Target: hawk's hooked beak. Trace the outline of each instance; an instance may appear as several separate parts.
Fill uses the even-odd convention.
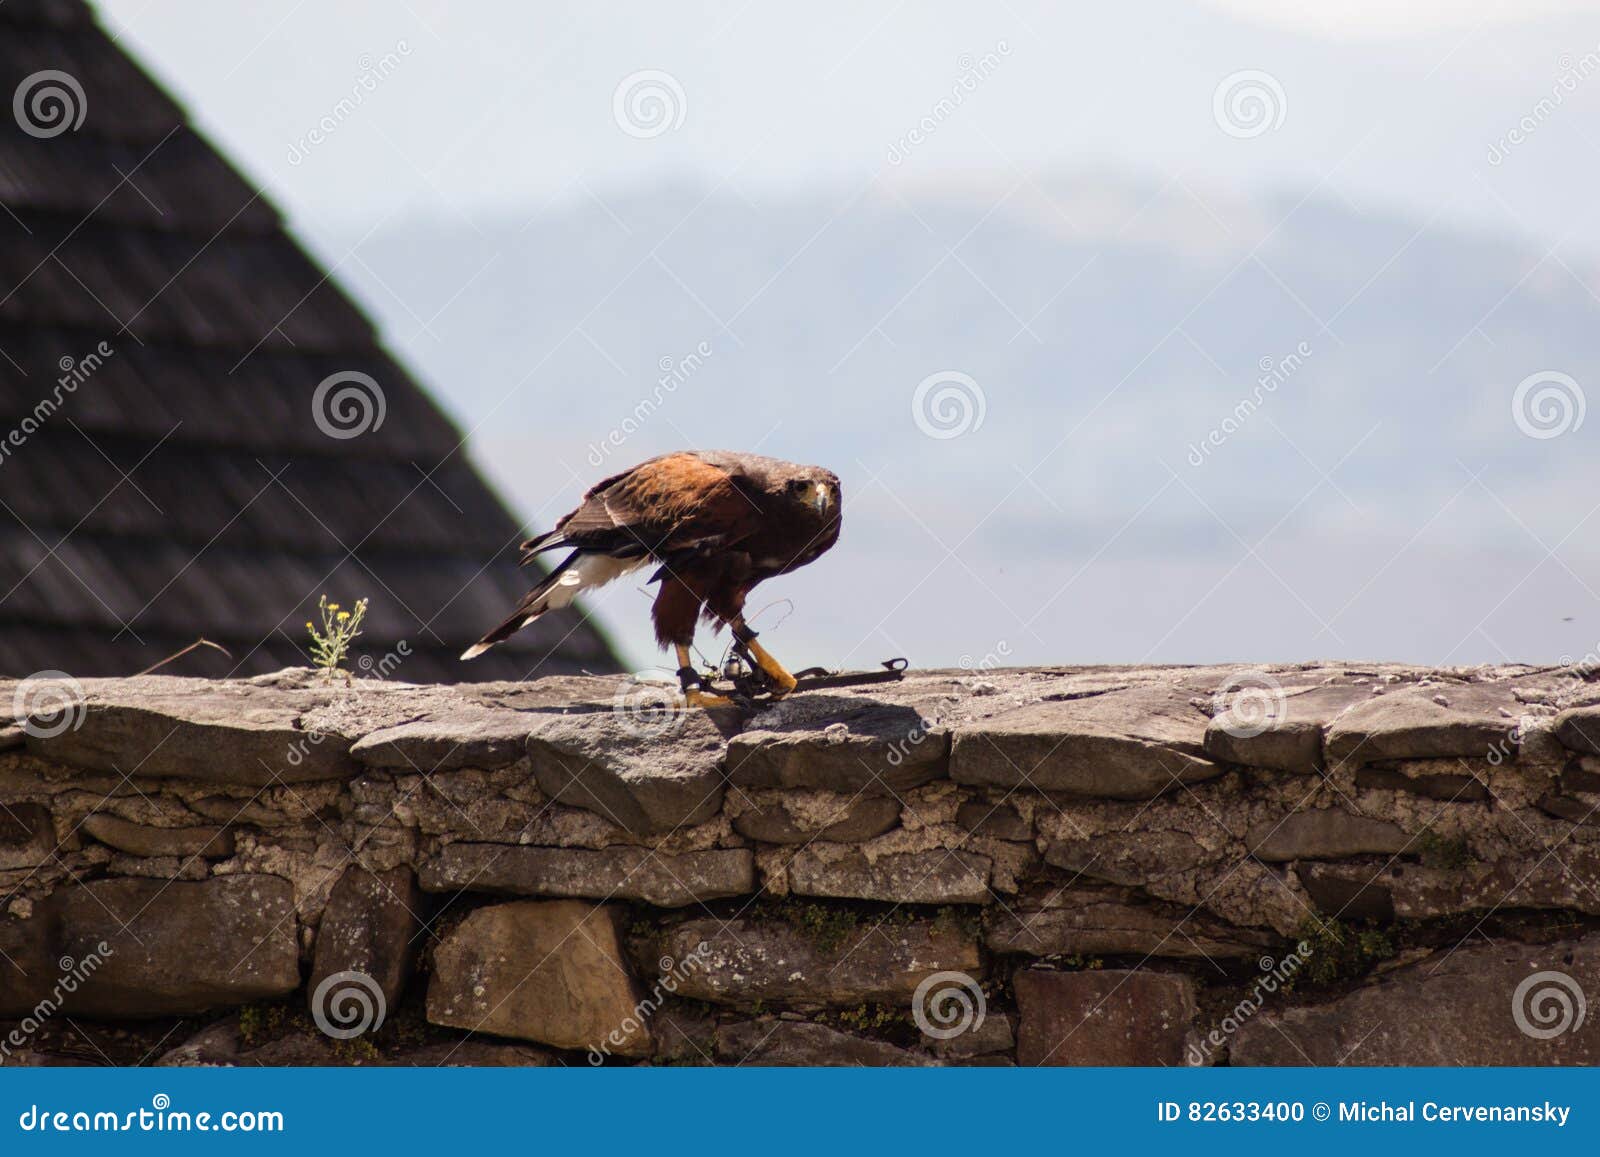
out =
[[[813,496],[813,503],[819,516],[825,516],[831,503],[831,496],[827,487],[820,484],[816,484]]]

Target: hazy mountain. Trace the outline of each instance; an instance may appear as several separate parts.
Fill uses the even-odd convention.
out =
[[[801,7],[694,0],[681,4],[414,0],[405,4],[220,5],[204,0],[102,0],[101,11],[128,44],[178,88],[197,115],[300,222],[369,224],[422,205],[447,215],[535,205],[584,181],[600,190],[631,182],[652,188],[666,173],[728,175],[744,186],[788,189],[861,180],[988,55],[997,61],[902,167],[929,179],[985,168],[1038,172],[1092,165],[1211,178],[1220,187],[1247,192],[1316,186],[1368,208],[1399,204],[1425,218],[1506,223],[1542,236],[1600,243],[1592,190],[1600,173],[1600,12],[1551,12],[1582,1],[1277,4],[1267,0],[1161,0],[1093,5],[1011,0],[999,5],[936,0],[911,5],[827,0]],[[613,123],[618,83],[640,70],[662,70],[681,88],[682,124],[643,143]],[[1214,122],[1216,89],[1241,73],[1266,73],[1281,93],[1273,130],[1243,140],[1226,136]],[[307,136],[332,115],[336,123],[325,142],[306,149]],[[373,84],[363,70],[389,55],[398,63]],[[1521,139],[1496,160],[1510,133]]]
[[[995,655],[1012,662],[1370,657],[1455,662],[1584,654],[1600,640],[1595,534],[1598,417],[1551,438],[1525,434],[1512,413],[1518,383],[1545,370],[1571,376],[1524,389],[1524,425],[1538,433],[1540,391],[1554,389],[1576,408],[1600,381],[1595,267],[1540,245],[1458,232],[1299,195],[1244,204],[1185,180],[1161,186],[1087,178],[1038,183],[1007,176],[961,188],[880,181],[836,194],[778,198],[689,185],[595,195],[513,220],[415,220],[321,247],[379,318],[388,338],[470,430],[474,453],[532,525],[545,526],[604,472],[680,445],[743,447],[832,466],[846,480],[846,531],[836,551],[803,573],[765,586],[755,600],[793,599],[765,616],[772,650],[799,663],[861,664],[902,652],[924,666]],[[959,437],[929,437],[913,418],[918,383],[943,370],[970,376],[983,401]],[[630,587],[601,599],[601,613],[640,662],[651,662],[643,597]],[[946,388],[971,393],[957,378],[927,387],[929,404]]]

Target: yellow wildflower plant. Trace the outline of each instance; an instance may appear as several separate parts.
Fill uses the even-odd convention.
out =
[[[307,622],[306,626],[311,638],[311,653],[314,665],[328,678],[340,669],[348,654],[351,643],[361,634],[361,626],[369,601],[364,597],[355,603],[353,610],[342,610],[339,603],[330,603],[324,594],[319,600],[320,629],[315,623]]]

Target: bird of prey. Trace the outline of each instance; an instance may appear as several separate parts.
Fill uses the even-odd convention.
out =
[[[745,599],[758,583],[810,563],[835,544],[841,525],[840,479],[826,469],[738,452],[684,451],[654,458],[592,486],[577,508],[560,519],[553,531],[521,543],[523,565],[549,550],[571,551],[521,602],[513,614],[460,656],[470,660],[550,611],[570,605],[575,596],[650,564],[656,568],[649,581],[661,583],[651,612],[658,643],[676,649],[679,681],[690,706],[729,706],[729,698],[715,694],[689,657],[698,617],[731,628],[737,650],[762,672],[774,698],[789,694],[797,680],[759,644],[744,619]]]

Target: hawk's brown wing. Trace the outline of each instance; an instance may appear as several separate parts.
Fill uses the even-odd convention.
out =
[[[585,496],[578,508],[560,520],[552,533],[524,544],[525,559],[547,549],[571,547],[621,558],[660,557],[698,549],[727,546],[753,534],[761,524],[761,511],[735,476],[691,453],[675,453],[651,460],[596,484]]]

